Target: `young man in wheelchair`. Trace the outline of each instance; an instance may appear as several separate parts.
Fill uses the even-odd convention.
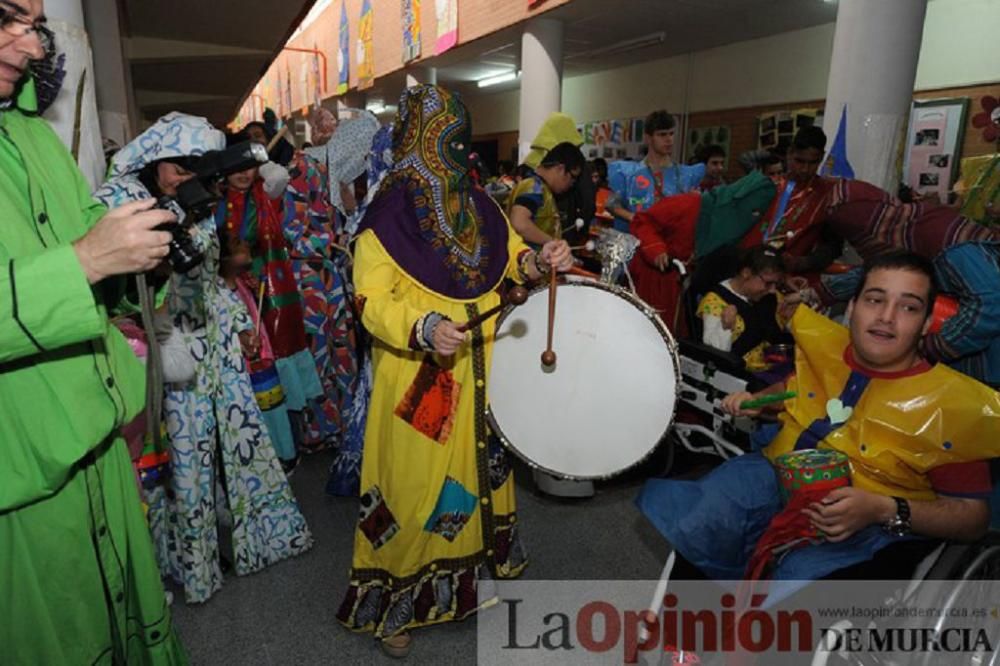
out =
[[[1000,398],[993,390],[947,367],[928,363],[919,355],[919,342],[929,325],[935,293],[932,265],[913,253],[894,252],[866,261],[862,282],[847,312],[847,329],[804,307],[797,308],[790,325],[796,341],[796,371],[787,381],[756,394],[740,393],[728,396],[721,407],[732,415],[759,415],[740,406],[748,400],[770,393],[793,390],[797,395],[778,406],[778,423],[755,432],[755,451],[728,461],[697,481],[649,480],[636,503],[668,540],[679,555],[675,577],[705,577],[726,581],[761,576],[787,580],[811,580],[828,577],[893,578],[913,572],[903,560],[919,561],[931,539],[977,540],[989,528],[990,459],[1000,456]],[[836,450],[848,456],[851,484],[816,496],[808,504],[783,506],[774,461],[783,454],[807,449]]]

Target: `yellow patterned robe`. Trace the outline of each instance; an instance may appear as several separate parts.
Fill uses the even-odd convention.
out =
[[[477,610],[476,587],[480,578],[517,576],[528,562],[518,539],[513,477],[502,450],[490,444],[485,417],[487,386],[495,324],[495,318],[470,333],[471,339],[452,358],[412,350],[414,325],[429,312],[437,312],[459,323],[499,303],[498,293],[491,289],[474,301],[452,300],[430,291],[404,272],[369,229],[357,239],[354,277],[365,327],[373,334],[374,385],[367,425],[361,475],[361,517],[355,535],[350,589],[337,617],[350,629],[386,637],[412,628],[462,618]],[[519,280],[518,259],[529,249],[508,225],[508,277]]]

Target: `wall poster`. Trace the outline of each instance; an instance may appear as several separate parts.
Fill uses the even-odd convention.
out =
[[[716,126],[714,127],[693,128],[688,131],[688,140],[685,146],[685,155],[688,162],[694,158],[700,158],[702,151],[711,145],[720,145],[726,154],[725,160],[726,170],[730,166],[730,138],[731,134],[729,126]]]
[[[941,202],[947,202],[953,185],[958,178],[962,145],[969,103],[968,98],[950,98],[925,101],[915,101],[911,109],[904,161],[904,181],[914,190],[925,195],[937,195]]]

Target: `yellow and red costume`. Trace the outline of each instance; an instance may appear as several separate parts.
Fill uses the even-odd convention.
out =
[[[731,459],[698,481],[653,480],[647,483],[637,504],[682,556],[716,579],[742,579],[756,545],[783,507],[772,461],[789,450],[832,449],[848,455],[853,485],[870,492],[919,500],[932,500],[940,495],[988,498],[991,488],[987,460],[1000,456],[1000,396],[991,389],[943,365],[920,364],[900,373],[880,373],[863,368],[854,360],[847,329],[801,306],[790,323],[796,340],[796,374],[787,384],[798,396],[787,402],[779,431],[762,451]],[[824,577],[839,569],[871,559],[877,551],[900,539],[873,524],[841,542],[815,541],[785,553],[769,573],[775,579],[808,580]]]

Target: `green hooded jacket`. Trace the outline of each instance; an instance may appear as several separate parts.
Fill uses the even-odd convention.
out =
[[[174,634],[127,450],[117,431],[142,409],[144,398],[144,370],[122,336],[107,318],[106,302],[116,280],[92,289],[72,247],[107,210],[91,198],[88,186],[66,148],[44,120],[37,117],[34,87],[30,80],[24,84],[13,106],[0,112],[0,324],[0,561],[0,664],[183,664],[187,660]]]

